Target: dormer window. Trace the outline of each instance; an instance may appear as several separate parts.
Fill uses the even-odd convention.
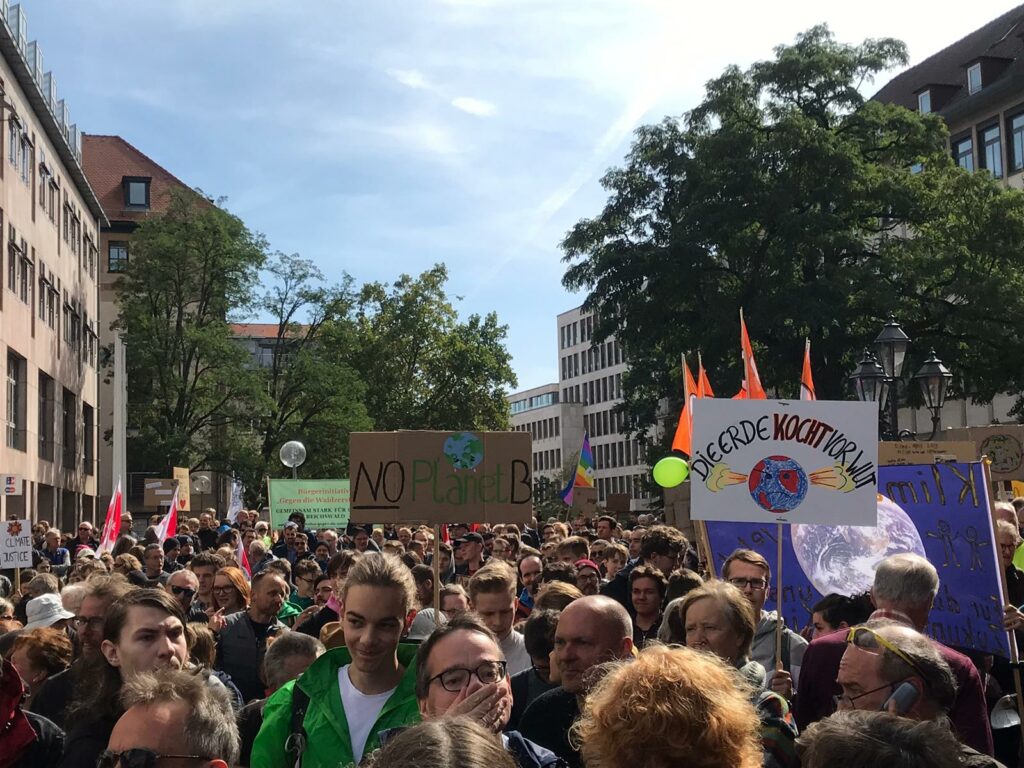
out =
[[[918,108],[920,114],[927,114],[931,112],[931,94],[930,89],[918,94]]]
[[[148,210],[150,207],[150,178],[146,177],[123,177],[123,183],[125,206],[126,209]]]
[[[967,71],[967,78],[969,94],[974,94],[982,89],[982,77],[981,64],[977,63],[970,66]]]

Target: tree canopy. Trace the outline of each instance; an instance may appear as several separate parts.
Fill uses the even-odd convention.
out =
[[[631,363],[624,381],[626,409],[637,432],[656,422],[658,400],[680,394],[679,355],[701,351],[716,391],[727,397],[741,386],[738,309],[743,308],[768,396],[796,396],[805,337],[811,338],[815,381],[819,399],[843,399],[848,396],[847,376],[890,312],[894,312],[914,342],[904,373],[911,376],[933,347],[955,374],[953,391],[985,402],[999,392],[1024,390],[1024,275],[1019,247],[1024,240],[1024,193],[1003,188],[985,172],[969,173],[955,166],[946,145],[947,131],[940,117],[866,99],[860,89],[880,72],[908,63],[904,44],[891,38],[847,46],[820,25],[777,48],[775,58],[742,70],[733,66],[708,84],[703,101],[689,113],[638,129],[624,166],[608,171],[601,181],[610,197],[600,214],[577,223],[563,240],[566,288],[587,291],[586,306],[599,314],[597,341],[614,332]]]

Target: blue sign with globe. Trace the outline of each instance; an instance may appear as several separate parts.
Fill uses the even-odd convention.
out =
[[[805,470],[794,460],[786,456],[775,455],[764,458],[753,467],[748,478],[748,487],[752,498],[760,507],[770,512],[778,514],[792,511],[802,503],[807,494],[809,483]]]
[[[479,465],[483,459],[483,441],[475,434],[468,432],[459,432],[451,435],[444,441],[443,452],[446,458],[456,470],[473,469]]]

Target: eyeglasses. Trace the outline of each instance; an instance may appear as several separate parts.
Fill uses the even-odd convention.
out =
[[[101,629],[104,623],[104,616],[99,616],[91,617],[75,616],[72,620],[78,628],[88,627],[91,629]]]
[[[855,709],[857,708],[855,703],[857,700],[882,690],[894,690],[898,683],[890,683],[854,696],[844,695],[836,695],[832,697],[836,708],[839,709],[844,708]],[[849,707],[842,707],[843,702],[847,702]]]
[[[430,679],[428,685],[438,679],[446,691],[453,693],[458,693],[468,684],[471,675],[475,675],[480,682],[484,684],[496,683],[505,680],[507,663],[503,661],[485,661],[473,670],[465,668],[454,668],[446,670]]]
[[[176,586],[172,585],[171,588],[172,593],[176,595],[180,595],[184,594],[191,598],[196,594],[196,590],[192,588]]]
[[[902,661],[927,685],[928,679],[919,666],[912,658],[878,633],[866,626],[855,626],[850,629],[846,637],[846,643],[865,651],[877,655],[882,649],[890,651]]]
[[[211,592],[224,593],[228,593],[232,591],[236,591],[235,587],[231,585],[225,586],[214,586]]]
[[[156,768],[158,762],[163,759],[206,760],[213,759],[195,755],[159,754],[150,750],[141,748],[134,748],[119,752],[104,750],[99,756],[96,763],[96,768]]]
[[[764,591],[768,585],[768,581],[763,578],[756,579],[738,578],[731,578],[727,581],[741,590],[748,587],[755,591]]]

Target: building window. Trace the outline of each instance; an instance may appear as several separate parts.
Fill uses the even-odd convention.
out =
[[[137,177],[124,177],[123,182],[125,205],[126,208],[138,209],[148,209],[150,206],[150,179]]]
[[[26,360],[8,349],[7,362],[6,417],[6,446],[21,451],[25,450],[26,420],[26,404],[25,400],[26,388]]]
[[[1024,112],[1010,118],[1009,125],[1011,134],[1010,139],[1010,144],[1011,156],[1010,161],[1012,170],[1017,171],[1024,170]]]
[[[47,294],[47,323],[51,329],[55,329],[56,319],[55,307],[58,294],[57,290],[53,286],[49,286]]]
[[[969,67],[967,71],[967,77],[969,94],[974,94],[982,89],[982,79],[981,64],[977,63]]]
[[[956,163],[962,168],[968,171],[974,171],[973,140],[969,136],[953,144],[953,155]]]
[[[20,144],[20,132],[16,115],[9,118],[8,129],[8,158],[11,165],[17,170],[18,167]]]
[[[39,458],[49,461],[53,461],[54,455],[54,399],[55,389],[54,380],[40,370],[38,377],[38,414]]]
[[[931,112],[931,108],[930,91],[924,91],[918,95],[918,109],[920,114],[927,114]]]
[[[77,411],[75,395],[67,389],[63,389],[62,433],[63,441],[63,466],[67,469],[74,469],[76,464],[77,442]]]
[[[85,475],[89,476],[93,475],[93,458],[94,409],[89,405],[83,403],[83,470]]]
[[[19,292],[19,297],[23,303],[29,303],[29,288],[31,264],[28,258],[28,247],[25,240],[21,240],[20,253]]]
[[[27,135],[21,136],[20,151],[21,155],[20,164],[20,172],[22,181],[27,184],[31,181],[31,169],[32,165],[31,154],[31,145]]]
[[[128,261],[128,242],[115,242],[111,241],[108,247],[108,272],[113,273],[122,272],[126,268]]]
[[[46,318],[46,306],[47,284],[45,277],[45,266],[41,265],[37,289],[38,295],[38,311],[40,323],[45,322]]]
[[[996,178],[1002,178],[1003,174],[1000,128],[997,124],[980,131],[981,157],[984,167]]]

